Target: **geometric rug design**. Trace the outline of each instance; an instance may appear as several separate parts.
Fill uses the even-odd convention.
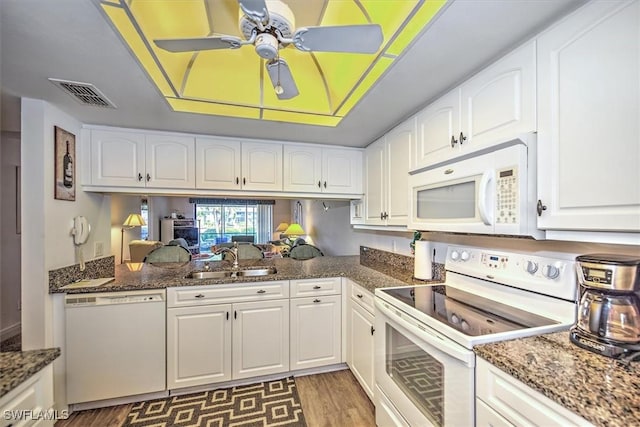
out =
[[[286,426],[305,427],[306,425],[294,378],[290,377],[279,380],[215,390],[136,403],[127,416],[123,427],[170,427],[174,426],[189,427],[216,427],[239,426],[245,427],[272,426]]]

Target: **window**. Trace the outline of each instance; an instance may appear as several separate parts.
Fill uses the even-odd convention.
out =
[[[273,209],[274,201],[262,200],[201,199],[190,199],[190,203],[195,203],[195,219],[200,223],[200,252],[211,252],[211,246],[223,243],[229,243],[233,241],[234,236],[242,236],[242,240],[249,240],[253,238],[254,243],[265,243],[271,240],[273,225]]]
[[[148,239],[149,227],[148,228],[149,220],[149,211],[148,200],[146,199],[142,199],[141,202],[141,215],[147,225],[141,226],[141,231],[140,231],[142,240],[146,240]]]

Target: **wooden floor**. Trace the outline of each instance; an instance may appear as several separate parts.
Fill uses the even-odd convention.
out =
[[[340,426],[375,427],[374,406],[349,370],[344,370],[335,372],[300,377],[296,377],[296,383],[308,427],[329,426]],[[121,427],[132,405],[128,404],[105,408],[75,412],[66,420],[60,420],[55,423],[55,427]]]

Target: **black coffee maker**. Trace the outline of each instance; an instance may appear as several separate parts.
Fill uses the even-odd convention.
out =
[[[577,274],[580,287],[580,299],[576,325],[571,329],[570,340],[578,346],[605,356],[615,358],[628,353],[640,351],[640,257],[609,254],[590,254],[576,257]]]

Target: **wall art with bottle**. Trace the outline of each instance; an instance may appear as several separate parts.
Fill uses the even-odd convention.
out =
[[[55,125],[54,130],[55,152],[55,184],[54,195],[55,199],[71,201],[75,201],[75,194],[76,188],[75,181],[75,135]]]

